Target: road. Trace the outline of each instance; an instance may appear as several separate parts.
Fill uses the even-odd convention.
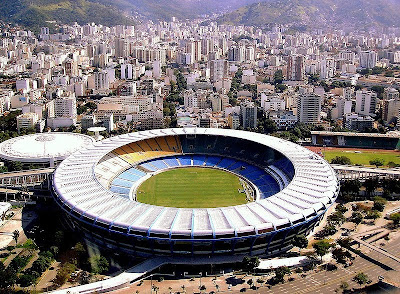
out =
[[[400,264],[388,257],[374,251],[369,251],[364,247],[364,254],[359,255],[352,254],[356,256],[352,266],[345,268],[340,267],[335,271],[323,271],[308,273],[305,278],[296,277],[294,281],[273,286],[269,290],[265,285],[256,290],[250,290],[247,284],[245,283],[234,286],[229,291],[225,280],[228,276],[218,277],[217,282],[220,287],[219,293],[239,293],[242,288],[247,288],[246,293],[258,293],[303,294],[308,293],[319,294],[334,293],[335,289],[338,289],[342,281],[346,281],[352,289],[360,286],[351,280],[357,273],[362,272],[366,273],[373,282],[377,281],[379,275],[387,278],[390,274],[390,279],[394,282],[400,283]],[[167,280],[158,283],[153,281],[160,289],[159,293],[169,293],[168,287],[170,287],[175,291],[179,291],[181,285],[186,285],[186,293],[191,293],[198,292],[199,278],[193,281],[185,280]],[[117,294],[131,294],[138,290],[142,293],[150,293],[150,281],[145,281],[142,286],[133,285],[129,288],[127,288],[113,292]],[[391,241],[383,248],[393,255],[400,256],[400,237]],[[212,278],[202,278],[202,283],[207,285],[207,290],[214,290]],[[399,280],[393,280],[393,277],[397,278]],[[245,281],[250,277],[245,277]]]
[[[350,286],[355,288],[359,287],[356,283],[351,280],[358,272],[365,272],[373,282],[377,281],[379,275],[383,276],[387,273],[390,273],[393,277],[393,272],[400,272],[400,264],[388,257],[374,251],[370,251],[363,257],[357,256],[353,263],[353,265],[347,268],[338,268],[338,270],[329,272],[323,271],[311,274],[304,278],[299,278],[294,281],[280,285],[274,286],[270,290],[261,288],[256,292],[261,293],[272,293],[294,294],[313,293],[317,294],[334,293],[334,290],[337,289],[342,281],[348,282]],[[400,256],[400,237],[385,246],[385,250],[396,256]],[[400,279],[400,273],[398,275]]]

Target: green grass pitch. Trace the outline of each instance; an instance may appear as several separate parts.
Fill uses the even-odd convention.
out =
[[[330,162],[334,158],[338,156],[345,156],[349,158],[354,165],[358,164],[363,165],[370,165],[369,161],[375,159],[380,158],[384,160],[386,165],[391,161],[397,164],[400,164],[400,152],[391,152],[379,151],[373,152],[375,151],[369,151],[361,150],[357,152],[353,151],[333,151],[329,150],[324,152],[325,159]]]
[[[153,176],[144,182],[136,191],[137,201],[144,203],[161,206],[185,208],[211,208],[237,205],[246,203],[246,197],[245,193],[239,193],[243,188],[239,181],[238,176],[224,171],[210,168],[199,168],[192,167],[188,168],[181,168],[169,170]]]

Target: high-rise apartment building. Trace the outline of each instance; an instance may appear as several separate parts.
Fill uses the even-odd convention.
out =
[[[313,93],[308,93],[299,95],[297,102],[297,113],[298,121],[302,123],[311,124],[315,124],[320,122],[321,102],[321,97]]]
[[[253,102],[245,102],[240,105],[241,112],[240,113],[241,123],[244,129],[250,128],[250,129],[258,127],[257,126],[257,108],[254,104]]]
[[[364,89],[365,90],[360,90],[356,92],[356,103],[355,112],[359,114],[373,116],[375,116],[376,107],[377,103],[377,95],[376,93],[372,91],[368,91]]]

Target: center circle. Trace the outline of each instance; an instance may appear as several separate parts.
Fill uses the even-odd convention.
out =
[[[219,169],[202,167],[185,167],[166,170],[152,175],[136,189],[136,201],[153,205],[168,207],[187,208],[212,208],[232,206],[243,204],[253,201],[254,190],[248,182],[234,173]]]

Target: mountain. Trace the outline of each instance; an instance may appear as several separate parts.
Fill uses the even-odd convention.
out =
[[[82,24],[90,22],[100,23],[105,25],[126,24],[133,24],[132,19],[127,17],[117,6],[108,6],[102,3],[94,2],[87,0],[0,0],[0,20],[9,23],[17,23],[36,31],[42,26],[51,26],[47,21],[57,21],[63,24],[77,22]]]
[[[400,19],[397,14],[400,10],[400,0],[265,0],[264,2],[256,3],[242,7],[233,12],[226,14],[218,19],[218,23],[262,26],[268,26],[272,24],[289,24],[299,27],[330,26],[334,25],[343,26],[357,26],[359,27],[375,25],[388,26],[400,26]]]
[[[229,12],[245,5],[251,4],[259,0],[223,0],[219,1],[211,0],[0,0],[0,20],[9,23],[17,23],[36,30],[42,26],[49,26],[48,21],[57,21],[64,24],[76,22],[81,24],[92,22],[110,26],[118,24],[130,24],[133,22],[131,16],[139,16],[153,20],[170,20],[173,15],[180,19],[193,18],[205,14]]]

